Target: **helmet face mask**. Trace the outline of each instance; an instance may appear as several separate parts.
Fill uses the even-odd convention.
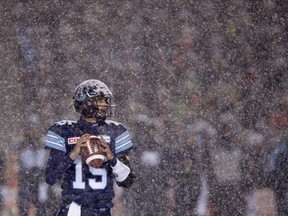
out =
[[[81,83],[75,89],[73,98],[74,100],[74,105],[75,111],[86,117],[96,118],[97,121],[105,121],[106,116],[115,116],[115,106],[113,102],[113,97],[112,93],[104,83],[98,80],[88,80]],[[103,97],[105,101],[104,107],[98,105],[98,101],[103,101]]]

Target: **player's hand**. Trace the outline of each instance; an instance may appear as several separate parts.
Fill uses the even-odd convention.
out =
[[[101,146],[102,144],[103,150],[102,150],[106,155],[107,160],[112,160],[114,155],[113,154],[109,146],[106,141],[103,137],[104,136],[100,136]]]
[[[77,156],[81,153],[81,148],[87,146],[87,141],[91,140],[90,139],[90,134],[85,133],[87,134],[82,135],[75,145],[73,149],[69,154],[69,157],[73,160],[75,160]]]

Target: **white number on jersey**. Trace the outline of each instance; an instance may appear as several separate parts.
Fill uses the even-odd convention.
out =
[[[88,181],[88,185],[94,190],[100,189],[104,189],[106,187],[107,183],[107,173],[106,169],[102,168],[94,168],[89,166],[89,170],[92,175],[95,176],[101,176],[101,181],[99,182],[98,180],[96,183],[96,178],[89,178]],[[83,175],[82,170],[82,161],[81,156],[79,156],[75,159],[74,164],[76,164],[75,171],[75,180],[73,183],[73,188],[76,189],[85,189],[85,183],[82,176]]]

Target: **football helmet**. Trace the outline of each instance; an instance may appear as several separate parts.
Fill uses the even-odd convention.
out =
[[[78,85],[75,90],[73,95],[74,105],[75,111],[83,115],[83,116],[96,118],[97,122],[101,122],[105,121],[107,115],[108,116],[115,116],[115,106],[113,102],[113,97],[112,93],[106,85],[102,82],[98,80],[94,79],[90,79],[83,82]],[[104,113],[103,110],[99,111],[99,108],[96,101],[100,99],[105,99],[106,103]]]

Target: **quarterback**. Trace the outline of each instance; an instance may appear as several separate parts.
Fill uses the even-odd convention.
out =
[[[51,185],[61,181],[62,185],[62,202],[57,216],[110,216],[113,205],[112,200],[114,196],[113,185],[114,179],[119,187],[128,187],[132,185],[135,175],[132,171],[129,158],[129,153],[133,146],[131,139],[127,130],[121,123],[106,119],[107,116],[114,116],[113,94],[103,82],[92,78],[81,83],[75,89],[73,98],[75,111],[81,114],[80,120],[76,121],[63,120],[53,124],[49,129],[45,141],[45,148],[50,150],[46,168],[46,182]],[[93,167],[87,164],[82,158],[83,148],[87,147],[87,143],[91,138],[96,136],[100,138],[105,157],[101,167]]]

